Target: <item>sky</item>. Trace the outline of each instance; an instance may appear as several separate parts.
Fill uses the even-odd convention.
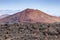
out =
[[[0,0],[0,15],[7,14],[13,14],[19,11],[21,11],[27,8],[34,9],[38,9],[48,14],[55,16],[60,16],[60,0]]]

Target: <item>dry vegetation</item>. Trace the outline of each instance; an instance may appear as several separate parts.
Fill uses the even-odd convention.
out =
[[[18,23],[20,24],[15,23],[13,24],[6,24],[0,25],[0,40],[60,40],[60,23],[47,24],[43,23]]]

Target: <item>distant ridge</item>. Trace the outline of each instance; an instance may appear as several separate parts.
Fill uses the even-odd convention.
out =
[[[17,12],[17,13],[4,18],[0,19],[0,23],[16,23],[23,22],[36,23],[36,22],[49,23],[60,22],[60,18],[53,16],[47,14],[39,10],[35,9],[28,9],[30,8],[26,9],[20,12]]]
[[[8,14],[3,14],[5,15],[1,15],[0,18],[1,19],[6,17],[10,15]]]

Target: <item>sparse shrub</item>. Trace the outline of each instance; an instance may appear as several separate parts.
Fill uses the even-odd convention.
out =
[[[8,24],[4,24],[4,26],[8,26]]]

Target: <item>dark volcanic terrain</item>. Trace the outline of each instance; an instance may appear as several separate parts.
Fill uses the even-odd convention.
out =
[[[22,23],[16,24],[17,23],[13,24],[8,24],[0,25],[0,40],[60,40],[60,23],[56,24],[57,23],[52,24],[38,23]]]

